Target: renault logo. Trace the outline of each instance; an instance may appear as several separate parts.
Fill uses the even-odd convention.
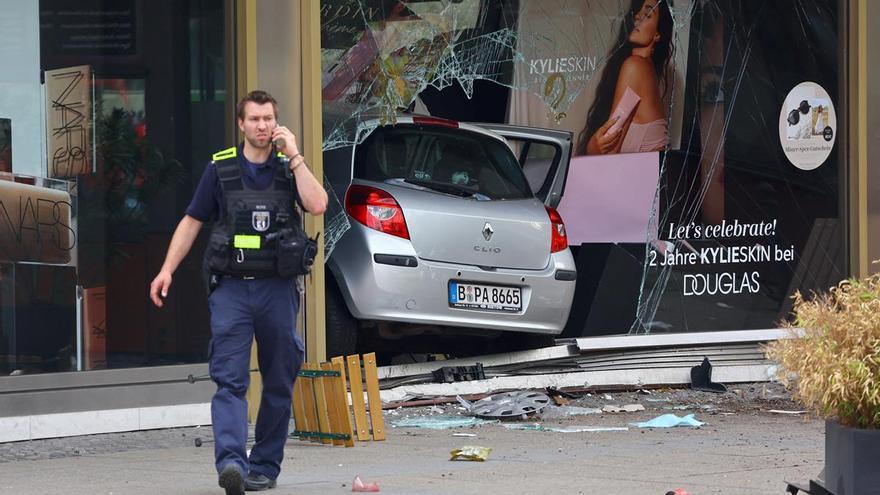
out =
[[[490,223],[486,222],[482,230],[483,237],[484,237],[486,241],[490,241],[494,233],[494,231]]]

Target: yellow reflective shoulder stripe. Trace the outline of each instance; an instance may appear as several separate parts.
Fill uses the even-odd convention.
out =
[[[212,160],[217,161],[232,158],[237,156],[237,147],[232,147],[217,152],[212,155]]]

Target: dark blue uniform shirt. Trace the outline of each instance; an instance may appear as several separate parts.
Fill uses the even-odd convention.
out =
[[[204,223],[217,218],[224,218],[226,211],[226,206],[216,168],[212,162],[205,169],[191,201],[186,210],[186,214]],[[237,154],[239,163],[241,167],[243,184],[248,188],[260,190],[269,188],[275,175],[276,167],[284,166],[273,152],[267,161],[259,164],[250,162],[244,157],[242,149],[244,145],[239,145]],[[294,196],[297,202],[301,204],[294,182]]]

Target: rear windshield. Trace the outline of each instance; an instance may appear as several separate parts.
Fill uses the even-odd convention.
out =
[[[486,199],[521,199],[533,196],[519,164],[507,146],[499,140],[473,132],[456,129],[400,124],[393,127],[379,127],[358,147],[355,154],[354,178],[383,182],[395,179],[442,192]]]

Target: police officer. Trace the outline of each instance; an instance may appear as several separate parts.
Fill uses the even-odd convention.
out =
[[[150,286],[150,298],[160,308],[172,283],[172,275],[190,249],[204,222],[215,219],[204,261],[211,275],[209,302],[212,334],[209,353],[210,375],[217,385],[211,408],[219,484],[228,495],[275,487],[288,432],[293,384],[304,357],[304,347],[294,328],[298,304],[295,278],[276,273],[277,235],[283,228],[299,228],[299,218],[294,207],[294,201],[311,214],[320,215],[326,210],[327,194],[309,170],[290,130],[277,124],[277,102],[265,91],[253,91],[243,98],[237,105],[237,123],[245,141],[238,146],[216,153],[203,175],[185,215],[175,230],[163,266]],[[249,362],[251,343],[254,336],[258,345],[259,367],[263,383],[261,403],[255,428],[255,442],[248,457],[245,450],[248,432],[246,392],[249,382]]]

